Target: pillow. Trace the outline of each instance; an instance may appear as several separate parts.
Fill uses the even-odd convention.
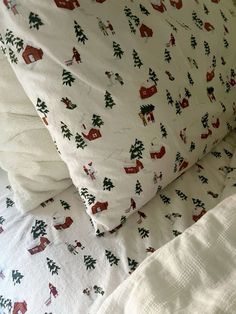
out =
[[[133,1],[102,0],[90,1],[85,0],[41,1],[36,4],[33,0],[22,0],[20,6],[6,7],[1,3],[2,39],[6,46],[6,53],[21,83],[57,144],[63,160],[67,163],[71,176],[85,203],[87,210],[98,232],[110,230],[121,225],[129,215],[140,208],[157,193],[205,154],[235,126],[235,25],[234,8],[230,1],[207,1],[203,2],[186,0],[154,1],[145,0],[141,2]],[[162,197],[163,203],[168,203],[169,199]]]
[[[1,73],[0,86],[0,129],[1,133],[0,142],[0,166],[7,171],[10,183],[14,192],[14,200],[18,209],[24,212],[33,209],[43,202],[69,187],[72,183],[69,177],[68,169],[64,163],[60,158],[53,144],[49,134],[35,110],[32,104],[23,91],[5,57],[1,55],[0,62]]]

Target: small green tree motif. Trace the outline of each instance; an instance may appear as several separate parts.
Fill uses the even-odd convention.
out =
[[[12,278],[14,285],[19,284],[20,284],[22,279],[23,279],[24,276],[17,270],[12,270]]]
[[[141,159],[143,158],[142,154],[145,149],[144,145],[141,140],[135,139],[135,143],[131,146],[130,151],[129,151],[131,155],[131,160],[134,159]]]
[[[182,112],[181,107],[179,101],[176,101],[175,103],[176,115],[181,115]]]
[[[176,189],[175,191],[177,195],[181,198],[181,200],[187,201],[188,198],[186,194],[185,194],[180,190]]]
[[[189,98],[192,96],[190,92],[186,87],[185,89],[185,96]]]
[[[143,192],[142,186],[139,180],[137,180],[135,188],[135,193],[139,195]]]
[[[78,133],[76,133],[75,137],[75,141],[77,149],[82,148],[80,149],[84,149],[87,145],[83,137]]]
[[[125,5],[124,12],[126,16],[126,17],[131,18],[132,18],[133,15],[131,9],[126,6]]]
[[[32,226],[31,233],[34,239],[38,239],[36,238],[43,236],[47,234],[46,230],[47,224],[42,220],[36,220],[34,226]]]
[[[13,50],[9,47],[9,55],[11,63],[13,63],[17,64],[18,63],[18,59],[15,54]]]
[[[106,190],[111,191],[111,189],[113,189],[115,187],[111,180],[112,179],[110,179],[106,177],[105,177],[103,181],[103,190]]]
[[[165,127],[161,122],[160,125],[160,129],[162,136],[162,138],[167,138],[168,133],[167,132]]]
[[[130,270],[129,274],[130,272],[130,274],[137,268],[138,264],[138,262],[133,259],[132,259],[128,257],[127,258],[128,262],[128,266]]]
[[[176,237],[182,234],[183,233],[177,230],[172,230],[174,236]]]
[[[3,216],[0,216],[0,225],[2,225],[3,224],[5,220]]]
[[[202,124],[204,128],[209,128],[209,115],[207,112],[201,119]]]
[[[88,255],[84,255],[84,263],[86,267],[86,270],[90,270],[95,269],[96,261],[97,263],[96,258],[95,260],[92,256]]]
[[[203,209],[205,209],[205,205],[204,202],[197,198],[196,200],[196,198],[192,198],[192,200],[193,204],[197,207],[199,207]]]
[[[226,81],[225,88],[226,93],[229,93],[231,89],[231,86],[228,81],[227,83]]]
[[[231,68],[230,73],[231,77],[235,78],[236,76],[235,70]]]
[[[24,42],[21,38],[17,37],[15,39],[15,46],[18,53],[19,53],[23,50],[24,46]]]
[[[102,288],[96,285],[94,285],[93,290],[94,288],[94,293],[97,294],[105,295],[103,294],[105,293]]]
[[[136,50],[134,48],[133,50],[133,54],[132,54],[134,62],[134,67],[135,67],[142,68],[140,67],[144,64],[143,63],[140,58]]]
[[[228,20],[226,16],[225,15],[222,10],[220,10],[221,16],[226,23]]]
[[[138,228],[139,235],[140,235],[142,239],[150,237],[149,236],[150,231],[144,228]]]
[[[166,89],[166,96],[168,104],[173,105],[174,101],[169,91],[169,90]]]
[[[198,176],[200,180],[203,184],[208,184],[208,178],[204,177],[206,176],[200,175]]]
[[[195,143],[191,141],[190,147],[189,150],[191,152],[195,150],[196,146],[196,144]]]
[[[171,59],[172,59],[170,54],[169,50],[165,49],[164,54],[164,60],[169,63],[170,63]]]
[[[212,60],[212,67],[215,68],[216,68],[216,57],[217,56],[213,55]]]
[[[116,105],[113,99],[111,94],[107,91],[106,92],[104,97],[105,99],[105,105],[106,103],[105,107],[108,108],[112,109],[114,105],[115,106]]]
[[[191,35],[191,46],[194,50],[196,48],[197,44],[196,37],[193,35]]]
[[[29,23],[30,29],[34,28],[38,30],[39,30],[40,26],[44,25],[44,24],[38,14],[31,12],[30,11],[29,18]]]
[[[210,54],[210,47],[208,43],[209,42],[204,41],[204,43],[205,55],[209,56]]]
[[[217,158],[221,158],[222,157],[221,152],[213,151],[212,150],[211,155]]]
[[[55,275],[58,275],[58,271],[60,270],[60,267],[57,265],[56,264],[54,261],[48,258],[46,259],[47,261],[47,265],[51,274],[53,275],[57,274]]]
[[[105,250],[105,255],[110,265],[111,266],[115,265],[118,266],[118,263],[120,259],[115,256],[111,251],[107,250]]]
[[[227,149],[224,149],[225,154],[231,159],[233,157],[233,154],[229,151]],[[2,220],[0,219],[0,221]],[[0,217],[1,218],[1,217]],[[1,223],[1,222],[0,223]]]
[[[71,206],[69,205],[70,204],[63,200],[60,200],[61,205],[64,209],[65,210],[70,210],[71,208]]]
[[[220,102],[221,108],[222,106],[222,111],[223,113],[226,112],[226,108],[223,102]]]
[[[222,85],[226,84],[225,83],[221,73],[219,75],[219,79]]]
[[[227,49],[229,46],[229,44],[226,38],[223,39],[224,45],[224,47]]]
[[[194,82],[190,73],[188,71],[187,75],[188,79],[190,85],[194,85]]]
[[[192,13],[192,19],[197,27],[202,30],[203,26],[203,21],[198,17],[196,12],[194,10]]]
[[[7,29],[5,35],[5,40],[6,44],[14,45],[15,41],[15,38],[13,32],[11,30]]]
[[[69,141],[73,135],[66,124],[65,123],[61,121],[61,131],[63,135],[63,138],[67,138]]]
[[[149,69],[149,80],[151,80],[156,86],[158,81],[159,80],[155,72],[155,71],[150,68]]]
[[[136,29],[135,28],[130,20],[128,20],[129,25],[131,32],[131,33],[135,34],[136,33]]]
[[[119,44],[114,41],[113,42],[113,55],[117,58],[121,59],[124,54],[124,52],[121,48],[120,44]]]
[[[89,205],[92,205],[95,201],[95,196],[91,194],[90,193],[87,197],[87,201]]]
[[[141,3],[140,6],[139,6],[142,13],[146,15],[146,16],[150,15],[150,13]]]
[[[205,4],[203,4],[203,6],[205,14],[207,14],[208,16],[209,12],[209,11]]]
[[[94,114],[93,113],[92,122],[92,123],[94,127],[98,127],[100,128],[103,124],[104,126],[104,123],[102,119],[101,120],[101,116]]]
[[[14,201],[13,201],[9,198],[7,196],[6,201],[6,206],[7,208],[12,207],[13,207],[14,203]]]
[[[62,76],[63,84],[63,85],[67,85],[68,87],[68,84],[71,88],[72,84],[73,82],[74,84],[75,79],[72,74],[72,73],[64,69],[63,70]]]
[[[74,21],[74,28],[76,37],[79,43],[80,42],[84,44],[85,44],[88,39],[88,38],[84,32],[84,31],[81,27],[77,22],[78,21]]]
[[[43,101],[39,98],[37,98],[37,102],[36,107],[37,111],[41,113],[46,117],[48,116],[46,115],[50,112],[49,111],[44,101]]]
[[[12,309],[12,301],[9,299],[5,299],[1,294],[0,297],[0,309],[4,309],[8,310],[8,313],[10,313]],[[2,312],[5,313],[5,312],[6,311]]]
[[[133,14],[132,19],[134,22],[136,27],[138,27],[140,24],[140,20],[137,16],[134,15]]]
[[[87,188],[82,188],[81,187],[80,192],[81,197],[85,198],[86,200],[88,196],[89,195],[88,190]]]
[[[166,205],[171,203],[171,201],[170,197],[165,196],[167,195],[160,194],[160,197],[164,204],[166,204]]]

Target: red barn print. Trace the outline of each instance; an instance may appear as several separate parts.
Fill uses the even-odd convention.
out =
[[[42,49],[40,49],[33,47],[29,45],[28,44],[22,54],[22,56],[26,64],[30,64],[42,59],[43,55],[43,53]]]
[[[183,5],[182,0],[170,0],[170,4],[177,9],[181,9]]]
[[[92,214],[96,214],[103,211],[108,209],[108,202],[97,202],[92,206],[91,211],[92,209]]]
[[[65,8],[63,9],[73,10],[77,8],[78,7],[80,7],[79,1],[77,0],[54,0],[56,4],[59,8]]]
[[[71,217],[54,217],[53,220],[54,220],[53,224],[55,229],[60,230],[66,229],[70,227],[72,225],[73,221]]]
[[[143,23],[140,27],[140,33],[141,37],[145,37],[143,38],[147,37],[146,38],[154,36],[153,35],[153,30],[144,24]]]
[[[163,0],[152,0],[151,3],[152,7],[156,10],[162,13],[165,11],[166,11],[166,7],[164,3],[163,4]]]
[[[45,249],[50,243],[50,241],[45,237],[40,237],[40,244],[33,247],[29,249],[28,250],[31,255],[33,255],[41,252],[45,250]]]
[[[145,99],[151,97],[155,94],[157,93],[157,89],[156,85],[151,85],[153,86],[147,87],[142,86],[139,91],[141,99]]]
[[[23,314],[27,312],[27,304],[24,300],[23,302],[15,302],[13,306],[13,312],[11,313],[16,314]]]
[[[140,160],[136,160],[136,165],[134,166],[128,166],[124,167],[125,172],[128,174],[133,174],[138,173],[141,169],[145,168],[144,167],[141,161]]]

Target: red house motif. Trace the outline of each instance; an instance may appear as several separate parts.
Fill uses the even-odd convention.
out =
[[[141,99],[145,99],[150,97],[157,93],[157,89],[156,85],[154,85],[152,86],[147,88],[143,86],[141,87],[139,91]]]
[[[158,2],[160,3],[158,4],[157,2],[156,4],[152,2],[151,3],[152,7],[156,10],[162,13],[167,10],[165,5],[164,4],[162,0]]]
[[[182,0],[170,0],[170,4],[177,9],[181,9],[183,5],[182,2]]]
[[[153,30],[144,24],[141,25],[139,30],[140,30],[141,37],[148,37],[146,38],[151,37],[153,36]]]
[[[88,134],[86,134],[82,133],[83,137],[88,140],[91,141],[95,140],[101,137],[102,137],[101,133],[99,129],[92,128],[92,130],[91,128]]]
[[[92,206],[91,210],[92,208],[92,214],[96,214],[105,210],[107,210],[108,206],[108,202],[97,202]]]
[[[37,61],[43,58],[43,53],[42,49],[40,49],[33,47],[29,45],[28,44],[22,54],[22,56],[26,64],[29,64]]]
[[[201,210],[200,214],[196,215],[193,215],[192,217],[195,222],[197,222],[205,213],[206,215],[206,211],[205,210]]]
[[[29,253],[32,255],[36,254],[45,250],[45,249],[50,243],[50,241],[45,237],[40,237],[40,244],[30,249],[28,249]]]
[[[215,29],[213,25],[208,22],[206,22],[204,23],[204,27],[207,31],[211,31]]]
[[[214,69],[210,70],[209,70],[206,75],[206,78],[207,82],[210,82],[214,77],[215,76]]]
[[[220,124],[220,121],[218,117],[216,120],[217,121],[212,122],[212,123],[213,128],[217,128],[215,129],[219,128]]]
[[[163,146],[162,146],[159,151],[153,150],[150,152],[150,155],[152,159],[160,159],[165,155],[166,151],[165,147]]]
[[[125,172],[128,174],[133,174],[138,173],[141,169],[145,168],[144,167],[141,161],[140,160],[136,160],[136,164],[137,165],[133,166],[124,167]]]
[[[60,219],[60,218],[58,219],[54,217],[54,228],[58,230],[61,230],[69,228],[73,222],[72,218],[71,217],[67,217],[63,219],[63,222],[59,221]]]
[[[80,5],[78,1],[79,0],[54,0],[56,4],[58,7],[70,10],[73,10],[77,8],[78,7],[80,7]]]
[[[13,312],[11,313],[16,314],[23,314],[27,312],[27,305],[25,301],[21,302],[15,302],[13,308]]]
[[[201,135],[201,139],[207,139],[211,134],[212,136],[212,132],[209,128],[207,133],[202,133]]]

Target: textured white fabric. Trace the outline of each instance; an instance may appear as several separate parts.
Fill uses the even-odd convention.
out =
[[[104,303],[96,314],[158,314],[188,313],[197,314],[202,313],[221,314],[225,313],[232,314],[236,312],[236,292],[235,288],[236,274],[236,193],[223,201],[215,208],[209,212],[193,226],[186,230],[183,234],[167,244],[144,261],[142,265],[122,284],[116,290]]]
[[[18,209],[24,212],[35,208],[41,203],[54,196],[67,188],[72,184],[67,167],[58,154],[48,132],[45,128],[41,120],[38,116],[32,104],[22,89],[5,57],[1,55],[0,64],[0,130],[1,134],[0,139],[0,166],[8,172],[8,176],[14,192],[14,200]]]

